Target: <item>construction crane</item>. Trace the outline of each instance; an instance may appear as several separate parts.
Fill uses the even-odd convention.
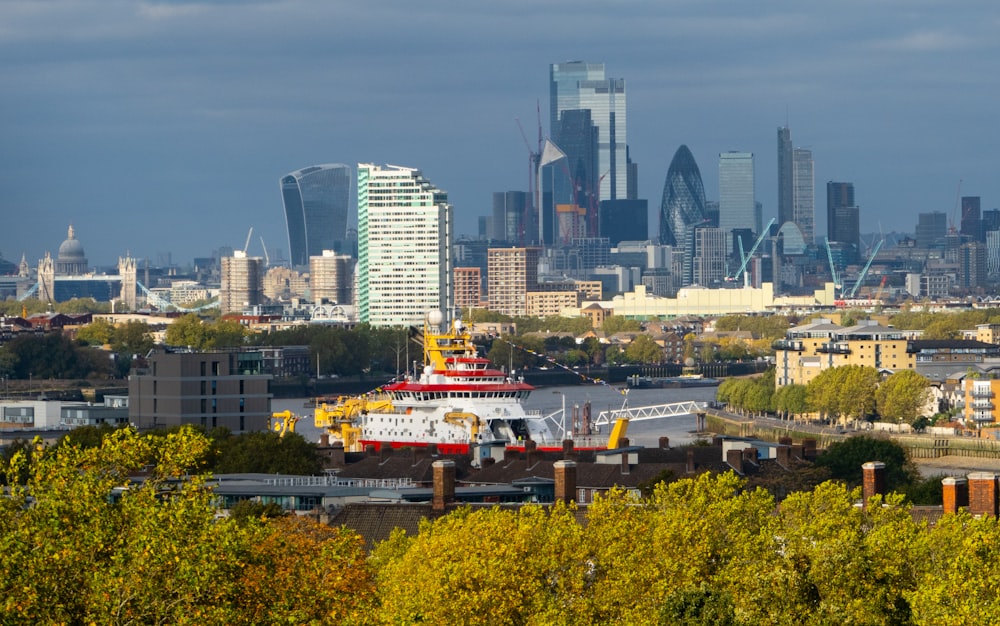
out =
[[[514,118],[526,147],[528,151],[528,194],[531,202],[525,204],[524,212],[522,216],[519,235],[521,240],[520,245],[527,245],[527,228],[532,222],[532,211],[540,216],[540,193],[539,176],[540,162],[543,150],[543,135],[540,112],[540,102],[536,100],[536,110],[538,119],[537,128],[537,149],[532,149],[519,118]]]
[[[253,226],[250,226],[246,239],[245,244],[243,250],[244,254],[247,252],[253,232]]]
[[[874,249],[868,259],[853,287],[851,288],[846,297],[849,299],[853,299],[858,289],[863,282],[874,259],[884,242],[884,239],[878,241]]]
[[[739,268],[729,279],[733,281],[737,280],[741,274],[744,274],[744,286],[749,286],[749,277],[744,273],[748,264],[757,249],[765,238],[771,227],[775,222],[777,218],[771,218],[760,234],[748,253],[742,258],[742,262]],[[742,246],[742,242],[740,239],[740,249]],[[741,257],[742,256],[742,249],[741,250]]]
[[[838,276],[831,249],[829,240],[825,237],[825,245],[833,283],[835,291],[839,291],[842,289],[842,285]]]
[[[949,232],[954,234],[959,232],[960,224],[956,228],[956,218],[959,214],[959,209],[961,205],[961,192],[963,180],[959,179],[956,193],[956,197],[950,221]],[[965,215],[960,215],[959,220],[964,219]]]
[[[269,257],[264,240],[262,236],[259,237],[262,247],[265,259],[265,268],[270,266],[270,262]]]
[[[875,302],[880,302],[883,291],[887,281],[888,276],[885,274],[883,274],[879,285],[872,300]]]

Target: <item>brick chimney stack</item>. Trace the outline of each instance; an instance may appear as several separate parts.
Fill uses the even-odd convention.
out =
[[[576,494],[576,479],[577,469],[575,461],[562,460],[554,462],[555,494],[555,500],[563,502],[567,504],[575,500]]]
[[[881,462],[869,462],[862,465],[863,475],[863,506],[867,508],[869,500],[876,495],[883,496],[886,494],[885,469],[885,464]]]
[[[433,491],[432,508],[436,511],[443,511],[448,503],[454,501],[455,491],[455,465],[454,461],[448,460],[439,460],[433,462],[432,466],[433,470]]]
[[[969,512],[975,516],[997,516],[997,482],[996,475],[991,472],[973,472],[968,474],[969,502]]]
[[[665,450],[670,448],[669,441],[669,437],[661,436],[659,439],[659,449]]]
[[[726,451],[726,461],[738,474],[742,475],[744,472],[744,468],[743,464],[744,458],[742,451],[738,449],[730,449]]]
[[[336,441],[331,447],[329,455],[330,461],[331,464],[336,467],[344,467],[346,463],[344,446],[342,441]]]
[[[968,481],[964,478],[947,477],[942,480],[943,498],[943,507],[944,513],[957,513],[960,508],[968,508],[969,504],[969,488]]]

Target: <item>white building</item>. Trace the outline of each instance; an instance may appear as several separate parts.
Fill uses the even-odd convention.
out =
[[[356,296],[359,320],[375,326],[400,326],[421,324],[427,312],[434,310],[449,311],[452,301],[452,207],[448,202],[447,193],[437,188],[416,169],[389,165],[358,164],[358,284]]]

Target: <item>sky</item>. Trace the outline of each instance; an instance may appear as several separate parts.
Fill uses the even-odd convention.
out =
[[[700,167],[708,199],[718,199],[718,153],[733,150],[754,152],[757,199],[763,203],[765,220],[777,213],[776,128],[788,124],[794,145],[814,151],[817,232],[825,234],[825,181],[854,182],[863,232],[913,231],[918,212],[943,211],[952,217],[958,195],[979,195],[984,209],[1000,207],[1000,70],[1000,4],[992,0],[703,1],[545,0],[466,1],[226,0],[215,1],[2,0],[0,12],[0,257],[34,264],[49,250],[54,256],[72,223],[92,265],[110,265],[126,253],[155,262],[168,252],[182,266],[223,246],[243,248],[250,226],[255,229],[248,252],[261,256],[261,237],[271,253],[289,250],[278,183],[283,174],[314,164],[367,162],[415,167],[450,196],[459,233],[477,233],[477,217],[490,213],[492,191],[528,189],[528,150],[515,119],[535,146],[540,106],[547,136],[548,66],[571,59],[605,64],[606,76],[626,79],[629,145],[639,169],[639,196],[649,200],[653,229],[667,169],[677,147],[687,143]]]

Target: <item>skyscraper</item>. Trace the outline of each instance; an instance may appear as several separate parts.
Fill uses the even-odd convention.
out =
[[[811,150],[796,148],[793,153],[792,187],[793,191],[792,212],[792,220],[799,228],[806,243],[811,245],[815,241],[815,197],[814,164]]]
[[[522,242],[525,236],[525,214],[528,202],[528,193],[523,191],[493,192],[492,229],[487,235],[493,239],[514,244]]]
[[[855,192],[853,183],[829,181],[827,185],[827,241],[845,244],[839,248],[843,250],[844,262],[849,264],[858,262],[861,252],[860,227],[860,212],[855,200]]]
[[[375,326],[402,326],[420,324],[428,312],[437,310],[450,314],[453,301],[452,265],[453,211],[445,191],[438,189],[416,169],[387,165],[359,164],[357,169],[359,258],[357,303],[359,320]]]
[[[732,230],[743,228],[752,230],[755,234],[759,234],[760,228],[755,221],[754,157],[752,153],[746,152],[731,151],[719,154],[719,227],[726,231],[727,253],[732,253],[729,234]]]
[[[963,196],[961,200],[960,234],[964,240],[980,242],[983,241],[983,234],[981,212],[981,204],[979,196]]]
[[[629,163],[627,151],[626,114],[626,95],[624,79],[605,78],[604,64],[591,64],[575,61],[550,65],[550,128],[555,136],[564,112],[576,110],[589,110],[591,121],[598,131],[598,150],[597,169],[592,179],[587,181],[586,189],[599,189],[596,201],[628,198],[628,177]],[[574,159],[564,144],[582,143],[562,133],[553,140],[569,155],[571,164]],[[585,126],[578,125],[579,132],[587,133]],[[557,198],[556,203],[563,203],[565,199]]]
[[[778,214],[779,228],[787,222],[793,221],[793,149],[789,127],[778,127],[777,134],[778,174]]]
[[[347,234],[348,215],[350,207],[351,173],[349,166],[341,164],[327,164],[307,167],[283,176],[280,181],[288,234],[290,260],[293,266],[308,266],[310,256],[320,256],[323,250],[335,250],[341,253],[347,252],[344,245]]]
[[[488,270],[487,275],[489,310],[513,316],[523,316],[527,314],[527,292],[537,289],[538,282],[537,275],[539,255],[539,248],[529,247],[525,248],[491,248],[488,252]]]
[[[682,268],[681,285],[690,285],[692,280],[692,269],[691,262],[694,249],[694,228],[706,222],[706,205],[704,188],[699,169],[687,145],[681,145],[673,157],[667,173],[660,210],[659,234],[660,244],[669,245],[682,255]]]

